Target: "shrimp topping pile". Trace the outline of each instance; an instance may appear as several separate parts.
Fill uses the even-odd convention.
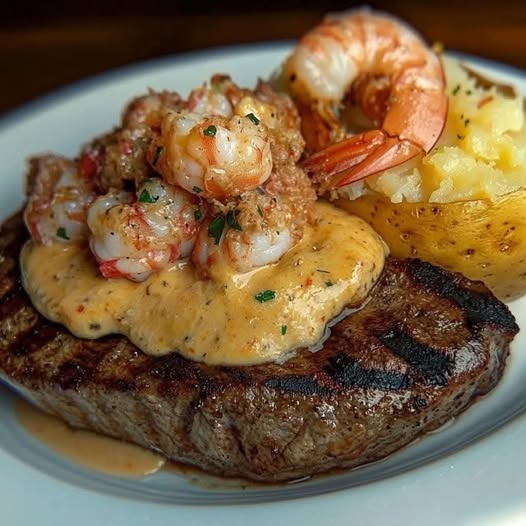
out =
[[[181,258],[188,258],[202,278],[214,278],[214,265],[225,263],[236,272],[243,273],[276,262],[301,239],[304,225],[314,219],[313,207],[316,195],[304,170],[298,165],[305,143],[301,134],[299,114],[288,95],[276,92],[261,80],[255,90],[241,89],[227,76],[215,75],[209,83],[193,90],[186,101],[175,92],[151,92],[132,101],[125,110],[120,127],[84,146],[77,161],[57,158],[36,159],[28,187],[28,203],[25,214],[26,223],[36,243],[71,242],[88,243],[103,277],[142,281]]]
[[[114,191],[99,197],[90,206],[88,216],[88,225],[92,235],[90,239],[90,248],[100,264],[99,268],[103,276],[108,278],[125,276],[134,281],[142,281],[154,271],[163,268],[175,260],[189,255],[195,242],[201,219],[204,214],[199,200],[181,188],[169,185],[157,178],[145,180],[138,189],[135,196],[123,191]]]
[[[302,117],[302,129],[310,152],[314,154],[305,161],[303,166],[321,186],[322,191],[332,187],[340,187],[400,164],[418,155],[429,152],[439,138],[445,124],[447,105],[443,67],[439,58],[414,31],[401,21],[387,15],[362,10],[345,14],[337,18],[328,18],[304,36],[284,65],[283,74],[289,90],[297,103]],[[341,108],[348,101],[357,106],[376,129],[359,133],[347,138]]]
[[[34,159],[28,182],[28,201],[24,219],[35,243],[65,242],[88,243],[104,277],[141,281],[180,258],[189,258],[200,276],[214,279],[214,267],[221,263],[242,274],[277,261],[302,238],[304,225],[314,220],[313,204],[316,198],[313,182],[321,194],[404,162],[433,148],[442,131],[448,109],[444,75],[440,59],[413,30],[397,19],[366,10],[328,19],[305,35],[283,67],[283,77],[295,104],[287,94],[274,91],[270,84],[260,81],[254,90],[240,88],[226,75],[217,75],[184,98],[172,91],[150,92],[128,103],[119,127],[85,145],[76,161],[50,156]],[[362,121],[376,129],[351,134],[349,114],[359,109]],[[308,156],[300,163],[306,145]]]

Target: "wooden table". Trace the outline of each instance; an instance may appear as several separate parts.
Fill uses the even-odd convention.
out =
[[[240,11],[233,8],[204,13],[188,12],[181,14],[174,9],[167,15],[134,16],[133,2],[127,16],[95,17],[82,12],[76,16],[39,18],[28,21],[19,15],[0,22],[0,68],[2,72],[0,87],[0,111],[9,110],[37,96],[68,83],[125,64],[154,57],[210,47],[243,43],[296,38],[318,21],[325,9],[307,6],[313,4],[306,1],[302,9],[281,7],[262,11]],[[526,70],[526,1],[481,2],[467,1],[460,2],[403,0],[398,2],[375,2],[376,6],[395,12],[416,26],[429,40],[442,42],[446,49],[454,49],[502,61]]]

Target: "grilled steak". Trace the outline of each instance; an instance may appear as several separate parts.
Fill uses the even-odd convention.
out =
[[[512,315],[481,283],[471,281],[418,260],[388,260],[382,276],[364,306],[336,324],[319,352],[302,351],[282,365],[274,363],[244,367],[213,367],[187,360],[176,354],[162,357],[146,356],[123,337],[115,336],[94,341],[78,340],[62,327],[47,321],[35,311],[20,284],[17,257],[26,235],[19,215],[5,223],[0,243],[0,377],[26,394],[43,409],[64,419],[73,426],[85,428],[157,449],[169,457],[218,473],[268,481],[291,479],[337,467],[351,467],[384,457],[466,409],[477,397],[493,388],[502,374],[510,343],[518,328]]]

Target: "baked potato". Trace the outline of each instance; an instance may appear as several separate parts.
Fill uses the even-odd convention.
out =
[[[398,257],[418,257],[450,270],[459,271],[471,279],[482,280],[501,299],[508,300],[526,293],[526,128],[522,98],[507,87],[491,82],[454,61],[445,60],[448,83],[449,105],[446,126],[437,144],[428,155],[346,187],[339,192],[338,205],[368,221],[384,239],[393,254]]]
[[[483,199],[449,203],[407,202],[393,203],[385,196],[375,193],[364,195],[355,200],[339,199],[338,205],[369,222],[387,243],[392,254],[398,257],[418,257],[447,269],[457,271],[472,279],[481,280],[501,299],[510,300],[526,292],[526,191],[521,190],[500,197],[494,201]]]

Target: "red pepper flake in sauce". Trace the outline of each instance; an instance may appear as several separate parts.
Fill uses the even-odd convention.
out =
[[[479,101],[477,106],[479,109],[481,108],[488,103],[492,101],[494,97],[492,96],[487,96]]]
[[[85,309],[84,305],[80,304],[77,308],[78,309],[76,309],[78,313],[82,313]]]
[[[313,283],[312,276],[311,278],[310,276],[306,278],[304,284],[305,287],[309,287]]]

